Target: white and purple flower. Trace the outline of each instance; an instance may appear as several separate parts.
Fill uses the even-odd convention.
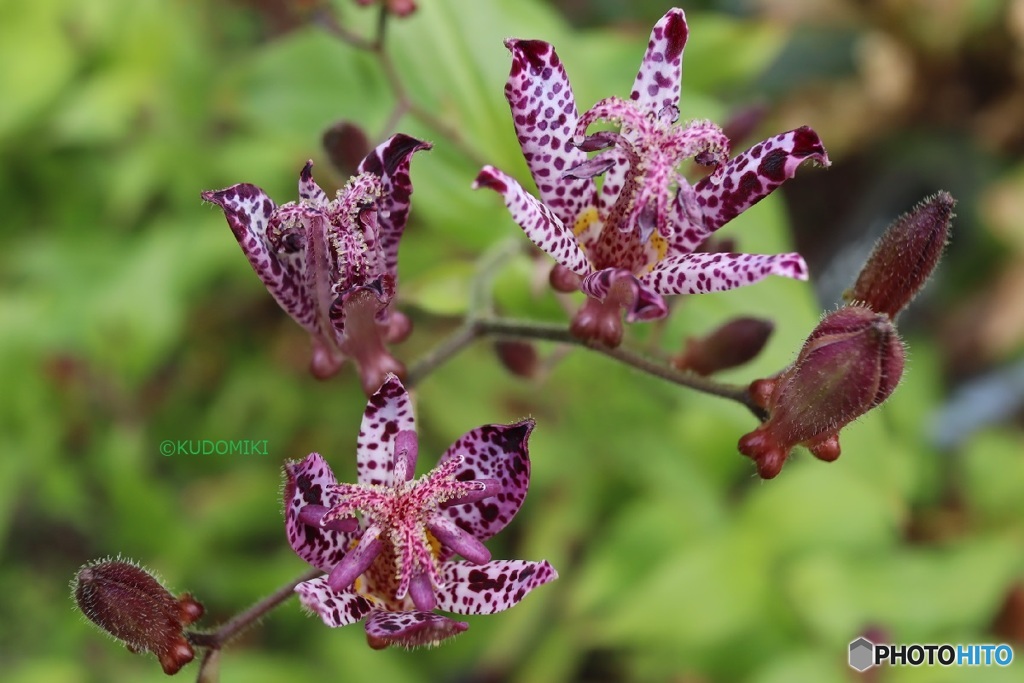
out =
[[[335,375],[346,358],[352,358],[359,370],[364,390],[369,395],[379,387],[389,373],[405,373],[402,364],[391,356],[384,344],[403,340],[411,330],[408,317],[389,308],[396,290],[398,245],[406,224],[412,190],[409,167],[412,154],[432,145],[399,133],[387,140],[366,156],[346,186],[331,200],[313,179],[311,161],[302,169],[299,180],[299,201],[277,206],[261,188],[245,182],[219,191],[203,191],[202,198],[221,207],[234,234],[251,265],[278,304],[311,335],[313,350],[311,370],[319,379]]]
[[[702,119],[677,126],[683,49],[689,33],[683,10],[670,10],[655,26],[629,100],[608,97],[580,116],[562,63],[551,44],[536,40],[506,40],[514,59],[505,89],[521,148],[538,189],[540,200],[526,192],[515,179],[490,166],[482,168],[473,187],[490,187],[502,195],[510,212],[532,241],[557,260],[551,283],[565,291],[582,290],[589,298],[572,323],[575,335],[614,346],[622,340],[622,310],[629,322],[662,319],[669,311],[663,296],[723,291],[756,282],[772,274],[806,280],[808,268],[798,253],[771,255],[699,252],[699,248],[713,232],[776,189],[808,158],[826,167],[830,162],[818,136],[807,126],[764,140],[730,161],[728,139],[717,125]],[[692,186],[678,168],[690,158],[715,170]],[[617,125],[619,130],[586,134],[591,124],[603,120]],[[600,190],[593,178],[605,174]]]
[[[529,419],[510,425],[485,425],[463,435],[444,453],[435,469],[414,480],[418,448],[410,397],[398,379],[392,374],[368,402],[357,441],[357,484],[338,484],[329,466],[318,453],[287,465],[284,496],[287,536],[296,554],[328,575],[299,584],[296,589],[302,604],[319,615],[327,625],[337,627],[364,620],[369,643],[374,647],[434,645],[467,629],[469,625],[436,613],[435,609],[458,614],[492,614],[512,607],[533,589],[558,577],[547,561],[492,560],[484,542],[506,526],[520,509],[529,485],[530,465],[527,441],[535,423]]]

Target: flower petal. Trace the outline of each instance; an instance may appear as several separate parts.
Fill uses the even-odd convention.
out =
[[[412,154],[417,151],[431,149],[431,144],[404,134],[396,134],[374,149],[359,165],[356,173],[371,173],[381,178],[383,186],[383,194],[380,204],[379,228],[381,243],[385,253],[385,260],[387,271],[397,278],[397,264],[399,243],[407,222],[411,195],[413,191],[409,168]]]
[[[680,99],[680,87],[682,68],[682,55],[688,36],[688,28],[684,11],[678,8],[672,8],[654,26],[650,35],[649,43],[633,86],[631,98],[639,103],[642,109],[658,114],[667,106],[678,107]]]
[[[522,227],[528,238],[572,272],[583,275],[590,271],[590,266],[572,231],[556,216],[549,207],[525,191],[515,179],[491,166],[484,166],[473,183],[473,188],[488,187],[501,194],[514,220]]]
[[[331,508],[336,502],[336,495],[329,493],[329,487],[336,484],[335,477],[325,460],[317,453],[312,453],[300,462],[288,462],[285,466],[284,500],[286,531],[290,546],[306,562],[326,572],[331,571],[344,557],[351,542],[357,535],[353,532],[344,532],[326,528],[310,526],[299,518],[301,510],[309,504]]]
[[[584,278],[581,284],[581,290],[591,296],[603,301],[608,297],[614,287],[629,287],[631,295],[626,312],[626,318],[628,322],[647,321],[664,318],[668,313],[668,307],[661,294],[650,287],[643,278],[639,279],[626,269],[620,268],[607,268],[591,274]]]
[[[528,439],[535,425],[534,419],[527,419],[511,425],[485,425],[469,431],[457,440],[444,454],[439,461],[439,466],[462,455],[464,459],[461,468],[454,476],[456,480],[492,479],[500,482],[500,491],[480,501],[444,508],[440,514],[446,515],[460,527],[481,541],[491,538],[508,524],[521,507],[529,486],[530,466]]]
[[[300,198],[307,201],[317,208],[325,208],[328,202],[328,198],[326,194],[313,179],[312,171],[313,163],[310,159],[301,171],[298,188]]]
[[[201,194],[203,199],[220,206],[235,237],[257,275],[280,306],[301,325],[313,334],[318,334],[313,323],[316,316],[314,304],[305,284],[304,265],[304,248],[294,253],[278,253],[269,242],[267,233],[271,217],[278,211],[275,203],[260,188],[244,182],[219,191],[206,191]]]
[[[806,160],[812,159],[827,167],[830,161],[817,133],[807,126],[762,141],[731,160],[694,185],[694,198],[703,216],[703,225],[682,231],[673,246],[676,253],[691,251],[713,232],[765,197],[794,175],[798,166]],[[681,219],[679,224],[690,224]]]
[[[557,578],[558,574],[547,561],[535,562],[516,560],[500,560],[481,565],[475,565],[463,562],[447,562],[442,574],[445,584],[437,593],[438,609],[458,614],[491,614],[506,610],[521,601],[530,591]]]
[[[394,454],[393,442],[398,432],[406,430],[415,431],[415,422],[410,397],[400,381],[395,375],[389,375],[379,389],[369,399],[363,417],[357,443],[357,476],[359,483],[391,486],[393,482]]]
[[[299,596],[302,605],[318,615],[326,625],[333,627],[345,626],[359,621],[374,609],[374,603],[351,590],[335,591],[328,587],[326,577],[321,577],[300,583],[296,586],[295,591]]]
[[[376,610],[366,622],[365,627],[371,646],[378,648],[395,645],[407,648],[438,645],[442,641],[468,629],[468,623],[455,621],[445,616],[423,611],[395,612]]]
[[[505,87],[505,94],[510,106],[518,139],[541,199],[565,225],[572,226],[586,208],[595,204],[595,184],[591,178],[563,179],[563,172],[587,160],[587,154],[572,144],[578,113],[572,90],[561,61],[551,45],[543,41],[509,39],[504,42],[513,55],[509,77]]]
[[[729,290],[757,282],[771,274],[802,280],[807,280],[807,265],[798,253],[789,253],[773,255],[722,253],[695,253],[668,257],[642,278],[643,282],[662,295],[683,294],[696,294]]]

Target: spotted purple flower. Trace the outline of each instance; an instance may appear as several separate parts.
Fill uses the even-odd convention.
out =
[[[331,200],[313,179],[311,161],[302,169],[299,180],[299,201],[277,206],[262,189],[244,182],[222,190],[202,192],[202,198],[221,207],[234,234],[254,270],[281,307],[311,335],[313,350],[311,372],[320,379],[335,374],[347,357],[351,357],[359,369],[364,389],[369,395],[379,387],[389,372],[404,373],[404,367],[388,353],[384,343],[402,341],[411,329],[407,316],[389,309],[396,289],[398,245],[407,220],[412,189],[409,171],[411,155],[432,145],[402,134],[391,137],[366,156],[346,186]]]
[[[529,419],[510,425],[486,425],[466,433],[445,452],[436,468],[414,480],[418,448],[410,397],[398,379],[392,374],[368,402],[357,442],[357,484],[338,484],[329,466],[317,452],[287,465],[284,495],[287,535],[296,554],[328,575],[297,585],[300,601],[330,626],[343,626],[364,619],[368,640],[373,647],[433,645],[468,628],[468,624],[437,614],[435,610],[464,614],[490,614],[508,609],[537,587],[558,577],[547,561],[492,560],[484,542],[506,526],[519,510],[528,489],[530,466],[527,441],[535,423]]]
[[[581,289],[589,298],[572,323],[576,335],[615,346],[622,340],[622,310],[628,322],[654,320],[668,315],[664,295],[711,293],[754,283],[772,274],[806,280],[808,269],[798,253],[771,255],[699,252],[699,248],[713,232],[780,186],[807,158],[827,166],[830,162],[817,134],[807,126],[764,140],[730,161],[730,142],[718,126],[703,119],[677,125],[683,49],[689,33],[683,10],[673,8],[655,25],[629,100],[606,98],[580,117],[564,67],[551,44],[536,40],[506,40],[514,59],[505,89],[518,138],[541,199],[528,194],[513,178],[490,166],[483,167],[473,186],[496,189],[527,236],[557,261],[551,283],[561,290]],[[692,186],[678,168],[690,158],[715,170]],[[613,123],[619,130],[586,133],[597,120]],[[599,190],[594,178],[603,173],[605,178]]]

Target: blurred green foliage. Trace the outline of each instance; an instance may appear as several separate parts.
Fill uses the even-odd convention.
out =
[[[282,202],[294,198],[298,169],[312,156],[322,185],[342,185],[318,147],[321,131],[343,118],[378,136],[395,104],[376,62],[310,24],[267,39],[253,11],[224,3],[41,0],[0,5],[0,194],[6,210],[0,259],[0,541],[0,666],[8,683],[165,680],[152,658],[130,655],[88,627],[69,601],[67,581],[86,560],[120,553],[138,560],[206,603],[208,625],[224,619],[306,569],[285,543],[278,496],[282,461],[320,450],[343,477],[354,475],[353,450],[364,397],[349,370],[323,384],[307,375],[307,336],[276,307],[241,255],[219,211],[200,202],[200,190],[253,181]],[[743,408],[682,390],[576,349],[539,386],[508,376],[481,342],[426,380],[416,392],[423,466],[474,425],[535,416],[533,489],[515,523],[491,544],[495,557],[548,558],[562,577],[502,616],[470,618],[471,631],[440,649],[412,653],[369,650],[360,627],[331,631],[290,602],[223,653],[223,682],[352,678],[394,681],[477,680],[847,681],[846,643],[874,625],[898,642],[985,642],[1008,590],[1024,571],[1021,434],[991,431],[954,458],[925,446],[923,420],[942,397],[936,355],[925,336],[911,340],[912,364],[903,386],[886,406],[843,433],[843,458],[829,466],[798,452],[777,481],[758,482],[734,442],[754,425]],[[582,106],[629,89],[649,30],[570,29],[551,7],[534,2],[422,0],[418,14],[389,26],[388,46],[414,99],[458,130],[477,156],[527,179],[502,92],[509,57],[501,42],[508,35],[542,38],[556,44]],[[478,167],[432,131],[406,116],[399,129],[435,141],[435,150],[415,159],[412,221],[401,251],[402,296],[418,331],[397,353],[412,360],[454,327],[473,260],[497,240],[522,237],[495,196],[468,189]],[[790,361],[820,312],[807,284],[775,278],[754,288],[682,301],[661,335],[667,349],[738,314],[771,315],[778,330],[756,363],[723,376],[737,382],[773,373]],[[683,86],[684,116],[724,116],[715,94],[742,87],[783,48],[779,27],[694,11]],[[524,255],[497,278],[497,302],[510,315],[563,320],[552,294],[530,289],[534,267]],[[752,252],[786,250],[786,219],[775,197],[739,218],[725,230]],[[268,439],[268,456],[161,456],[162,439]],[[1019,680],[1019,664],[1006,670],[892,670],[886,681]],[[337,1],[346,22],[369,29],[374,14]]]

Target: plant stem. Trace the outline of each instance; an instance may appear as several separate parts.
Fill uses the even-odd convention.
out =
[[[264,616],[294,595],[294,589],[299,583],[321,576],[323,572],[316,570],[310,570],[299,577],[289,582],[221,625],[212,632],[203,632],[187,631],[186,636],[193,645],[215,649],[219,649],[233,638],[252,626]]]
[[[379,62],[386,81],[396,101],[380,138],[383,139],[392,133],[402,116],[408,114],[443,138],[476,166],[482,167],[489,162],[466,141],[457,127],[450,124],[430,109],[419,104],[412,98],[404,84],[396,66],[386,48],[386,29],[388,21],[387,7],[382,5],[378,19],[375,35],[372,39],[367,39],[350,31],[340,24],[335,16],[328,12],[322,12],[317,15],[317,23],[341,41],[353,47],[371,53]]]
[[[678,370],[638,352],[623,348],[610,348],[600,344],[582,341],[573,336],[565,326],[556,324],[514,320],[496,317],[470,319],[432,350],[411,366],[407,378],[407,384],[412,385],[421,381],[475,340],[484,337],[493,337],[502,339],[546,341],[581,346],[663,380],[709,395],[735,401],[744,406],[761,421],[768,419],[765,411],[753,402],[745,386],[718,382],[692,373]]]

